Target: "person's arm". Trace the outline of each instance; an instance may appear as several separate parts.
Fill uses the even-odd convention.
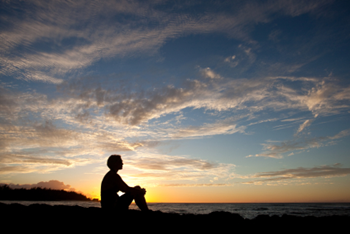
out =
[[[146,192],[146,190],[138,186],[134,187],[129,187],[122,179],[117,173],[117,180],[118,186],[122,192],[134,194],[133,195],[141,194],[144,195]]]

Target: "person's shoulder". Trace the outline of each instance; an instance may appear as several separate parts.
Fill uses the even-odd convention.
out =
[[[110,170],[111,171],[109,171],[105,174],[104,178],[112,178],[116,177],[116,173]]]
[[[115,173],[116,178],[121,179],[121,176],[119,174]]]
[[[104,176],[107,177],[118,179],[121,179],[120,175],[115,172],[111,170]]]

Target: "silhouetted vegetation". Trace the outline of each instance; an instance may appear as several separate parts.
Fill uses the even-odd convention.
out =
[[[50,201],[69,200],[90,201],[90,199],[83,195],[72,191],[58,190],[36,187],[37,188],[25,189],[24,188],[18,189],[11,189],[8,185],[0,186],[0,200],[15,200],[38,201]]]

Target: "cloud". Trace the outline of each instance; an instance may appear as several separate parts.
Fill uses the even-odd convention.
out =
[[[306,127],[310,126],[313,121],[314,120],[309,120],[311,119],[304,121],[299,127],[299,128],[296,133],[295,135],[299,134],[299,133],[305,129]]]
[[[195,170],[201,170],[199,171],[214,169],[212,168],[217,168],[218,165],[209,162],[204,160],[198,159],[190,159],[182,157],[174,157],[156,158],[152,158],[148,157],[150,158],[141,158],[131,162],[128,163],[132,165],[133,165],[140,169],[145,169],[153,171],[154,170],[164,170],[175,169],[185,167],[190,167]]]
[[[144,144],[140,142],[134,143],[129,143],[126,141],[108,141],[108,140],[98,144],[98,147],[108,152],[117,152],[134,151],[138,148],[143,146]]]
[[[28,93],[30,92],[16,92],[9,89],[2,88],[0,87],[1,94],[0,95],[0,105],[3,111],[0,114],[0,118],[12,122],[22,118],[26,118],[29,115],[33,113],[37,113],[41,111],[46,107],[48,102],[46,95],[35,93],[37,92]]]
[[[228,186],[232,186],[232,184],[223,184],[219,183],[217,184],[211,183],[209,184],[160,184],[157,186],[164,187],[215,187]]]
[[[163,87],[157,87],[152,90],[139,90],[139,92],[131,93],[121,90],[105,90],[100,87],[94,88],[87,88],[81,89],[78,83],[72,84],[67,83],[61,86],[61,90],[69,90],[69,94],[75,98],[69,101],[76,104],[73,109],[90,108],[105,108],[110,116],[120,123],[135,125],[172,113],[177,112],[189,107],[197,108],[203,108],[221,111],[246,109],[254,112],[263,110],[268,108],[272,108],[277,110],[290,109],[309,110],[314,112],[304,101],[309,99],[313,92],[313,88],[317,86],[324,81],[316,81],[313,79],[293,79],[294,82],[306,83],[312,85],[310,90],[305,90],[303,94],[296,90],[283,85],[283,79],[273,79],[267,78],[265,79],[252,80],[244,79],[232,80],[224,79],[219,82],[213,83],[209,81],[204,82],[196,80],[189,80],[184,83],[182,87],[177,87],[170,85]],[[348,87],[340,87],[335,84],[329,83],[339,91],[338,98],[334,98],[333,92],[328,96],[323,96],[323,102],[327,103],[320,114],[328,115],[337,113],[348,108],[343,102],[350,100],[346,95]],[[78,102],[81,107],[77,106]]]
[[[95,162],[96,160],[85,160],[81,158],[69,159],[61,155],[59,149],[56,153],[54,150],[46,149],[39,149],[33,148],[29,149],[25,148],[22,150],[17,150],[17,152],[11,152],[14,151],[10,146],[8,150],[3,150],[0,154],[0,174],[7,174],[30,173],[35,172],[42,173],[46,173],[57,170],[74,167],[76,165],[83,165],[89,163]],[[53,156],[45,156],[50,154]],[[10,145],[13,147],[14,145]]]
[[[326,79],[321,80],[307,77],[268,77],[257,79],[218,79],[188,80],[180,85],[155,86],[150,90],[141,89],[131,93],[122,87],[106,89],[94,81],[78,80],[62,83],[59,90],[66,95],[52,99],[43,94],[24,92],[14,92],[3,88],[0,97],[0,104],[3,110],[0,115],[0,158],[4,163],[1,168],[1,173],[30,172],[44,172],[93,163],[98,159],[92,160],[93,156],[121,152],[135,152],[152,146],[150,142],[164,142],[165,140],[194,138],[224,134],[245,133],[248,126],[278,119],[274,118],[259,121],[245,125],[245,117],[252,117],[265,112],[286,110],[315,112],[304,102],[320,90],[326,89],[332,92],[323,92],[317,100],[327,106],[317,111],[319,116],[340,113],[348,110],[346,103],[350,100],[347,91],[349,87],[339,85],[334,81]],[[282,158],[285,154],[291,155],[307,149],[323,146],[350,134],[348,129],[333,136],[298,139],[273,144],[269,143],[263,144],[264,152],[254,155],[262,157]],[[172,114],[180,114],[185,119],[189,109],[198,110],[216,118],[207,122],[190,122],[185,125],[178,121],[170,123],[160,118]],[[312,121],[305,120],[296,132],[301,133]],[[305,86],[304,90],[300,90],[288,85],[291,81]],[[303,119],[288,119],[281,120],[294,124]],[[337,87],[338,93],[333,91]],[[11,162],[9,155],[13,157]],[[35,116],[36,122],[32,121]]]
[[[226,60],[223,61],[228,62],[229,62],[235,59],[237,57],[234,55],[232,56],[230,56],[224,59]]]
[[[268,39],[274,42],[279,42],[279,38],[278,38],[282,32],[281,30],[274,30],[269,34]]]
[[[220,178],[226,178],[231,172],[235,168],[235,164],[228,164],[212,162],[201,159],[195,159],[184,156],[172,156],[161,154],[150,153],[143,151],[138,151],[136,156],[122,158],[125,162],[125,170],[130,170],[130,172],[125,172],[129,178],[142,178],[143,181],[148,181],[149,183],[161,180],[170,181],[175,180],[190,181],[197,181],[202,179],[215,177]]]
[[[132,125],[137,125],[150,119],[157,118],[163,115],[170,113],[179,111],[187,106],[191,106],[192,101],[191,98],[197,93],[200,97],[200,88],[201,84],[198,82],[193,82],[193,88],[176,88],[173,86],[169,86],[156,90],[149,94],[143,96],[138,94],[132,94],[125,98],[121,99],[114,98],[115,101],[108,105],[108,110],[110,115],[117,121],[124,123],[128,123]]]
[[[216,74],[213,70],[208,67],[207,68],[203,68],[203,70],[201,67],[200,71],[203,77],[213,79],[221,79],[222,77],[218,74]]]
[[[36,72],[34,73],[28,73],[27,78],[29,78],[29,80],[42,81],[48,83],[59,84],[63,82],[63,79],[57,78],[43,74],[40,72]]]
[[[334,82],[326,79],[319,82],[316,82],[315,85],[308,90],[307,94],[300,94],[295,90],[286,87],[280,88],[279,95],[283,96],[292,102],[305,107],[314,114],[315,118],[319,115],[326,115],[337,114],[346,109],[350,107],[347,103],[350,99],[349,90],[350,92],[350,87],[343,87]],[[309,84],[309,81],[304,79],[305,82],[306,80]],[[311,79],[312,84],[313,83]]]
[[[105,152],[128,151],[134,150],[143,144],[137,143],[128,143],[120,137],[116,137],[113,133],[105,132],[101,130],[95,132],[95,130],[84,129],[84,131],[76,127],[72,129],[59,127],[54,124],[54,119],[51,121],[45,120],[42,122],[32,122],[27,120],[24,125],[22,122],[23,118],[16,117],[20,120],[13,118],[10,123],[0,124],[0,143],[1,147],[0,152],[0,160],[1,164],[0,169],[0,174],[17,173],[27,173],[34,172],[45,173],[51,171],[88,164],[95,163],[98,158],[90,158]],[[47,110],[45,105],[41,114]],[[21,106],[15,106],[16,112]],[[28,112],[28,115],[36,113]],[[68,120],[64,118],[61,120]]]
[[[333,137],[329,137],[329,139],[333,140],[348,136],[349,134],[350,136],[350,129],[345,129],[347,130],[344,130],[340,132],[334,136]]]
[[[214,83],[210,80],[204,81],[192,80],[188,80],[180,87],[176,87],[172,85],[168,85],[164,87],[155,87],[151,90],[140,90],[134,93],[129,93],[122,90],[106,90],[99,88],[79,88],[79,84],[72,84],[66,83],[60,87],[64,90],[69,90],[68,94],[77,98],[76,102],[85,103],[90,109],[96,105],[107,110],[107,115],[114,118],[117,122],[123,124],[138,125],[171,113],[175,113],[189,107],[196,109],[203,108],[210,110],[224,111],[245,109],[253,112],[260,111],[266,108],[279,108],[284,109],[290,107],[283,102],[278,103],[276,100],[276,93],[270,91],[275,81],[268,79],[249,80],[245,79],[232,80],[226,79],[222,79]],[[101,93],[101,97],[96,96],[97,91]]]
[[[30,166],[25,165],[15,166],[11,166],[2,165],[0,168],[0,174],[6,174],[17,173],[15,174],[22,173],[27,173],[38,172],[39,170]]]
[[[52,145],[51,146],[70,144],[74,144],[75,140],[77,140],[78,134],[77,134],[73,131],[61,128],[57,128],[53,123],[47,120],[46,119],[45,123],[39,124],[34,124],[33,129],[37,136],[37,138],[41,139],[41,141],[37,143],[41,145],[42,146]]]
[[[246,57],[247,57],[250,64],[254,63],[256,59],[256,55],[252,52],[252,48],[247,47],[242,45],[241,43],[238,47],[242,49]]]
[[[43,122],[45,123],[33,123],[32,126],[19,126],[21,125],[15,126],[10,124],[4,125],[0,125],[0,130],[4,133],[0,137],[0,141],[6,146],[12,145],[13,149],[17,149],[18,150],[26,148],[35,148],[39,147],[43,148],[48,147],[67,147],[76,146],[80,139],[81,134],[72,130],[65,129],[54,126],[52,122],[48,121]]]
[[[3,154],[5,155],[1,155],[0,162],[3,164],[51,164],[62,165],[69,166],[72,164],[68,161],[70,160],[65,160],[56,158],[44,157],[30,156],[14,154]]]
[[[301,118],[290,118],[281,120],[281,122],[292,122],[299,121],[303,119],[303,117],[299,117]]]
[[[248,126],[249,126],[262,123],[269,122],[277,121],[279,119],[277,118],[272,118],[270,119],[262,120],[248,124]]]
[[[136,54],[154,54],[168,39],[190,34],[200,34],[212,32],[222,32],[244,41],[252,42],[249,33],[251,27],[258,23],[265,23],[271,21],[276,13],[294,16],[314,11],[328,3],[323,1],[313,1],[306,3],[278,1],[264,4],[253,1],[246,3],[239,3],[239,7],[235,6],[231,15],[209,8],[202,13],[194,16],[180,11],[174,12],[173,8],[177,4],[148,1],[123,1],[113,2],[107,1],[91,2],[79,1],[70,2],[60,1],[49,3],[37,1],[27,1],[24,5],[10,1],[3,3],[6,15],[5,25],[0,32],[0,38],[2,42],[0,48],[2,69],[1,74],[31,81],[47,82],[57,84],[62,82],[66,75],[89,66],[101,59],[116,57],[132,56]],[[255,60],[255,56],[248,47],[243,49],[251,62]],[[45,43],[47,50],[38,47],[38,43]],[[208,71],[207,76],[212,77],[218,77]],[[203,5],[200,1],[194,5]],[[20,47],[22,53],[17,53]],[[127,24],[124,17],[128,18]]]
[[[106,103],[109,113],[116,121],[127,124],[136,125],[140,124],[149,120],[158,118],[165,115],[178,112],[186,108],[191,107],[195,109],[204,108],[210,110],[226,111],[243,108],[256,108],[254,107],[244,107],[245,102],[258,102],[268,96],[266,82],[262,81],[239,80],[233,81],[226,80],[218,84],[202,82],[195,80],[187,80],[183,87],[179,88],[170,85],[162,88],[155,88],[149,93],[139,91],[140,94],[122,94],[118,97],[114,97],[109,100],[116,100],[110,104]],[[264,108],[264,105],[256,103],[256,107],[259,111]]]
[[[340,164],[335,164],[330,166],[328,165],[320,166],[311,168],[307,168],[301,167],[293,169],[288,169],[277,171],[264,172],[255,174],[250,178],[260,178],[262,179],[250,181],[245,183],[251,184],[252,183],[258,183],[275,182],[294,179],[299,179],[316,178],[321,177],[325,178],[336,177],[346,176],[350,174],[350,168],[342,168]]]
[[[81,85],[79,82],[65,83],[59,86],[66,96],[50,100],[44,95],[33,93],[11,93],[5,89],[1,96],[0,103],[4,108],[2,114],[3,120],[13,121],[20,118],[24,119],[34,114],[44,119],[59,120],[71,125],[76,125],[90,129],[94,129],[98,126],[104,126],[119,127],[118,132],[123,133],[123,126],[136,126],[172,113],[180,113],[184,116],[183,110],[187,108],[210,110],[225,113],[234,113],[238,116],[243,114],[254,113],[270,110],[278,111],[292,109],[301,111],[310,110],[305,102],[313,92],[314,88],[320,85],[325,86],[324,82],[307,78],[299,79],[291,77],[292,82],[306,83],[311,89],[300,91],[287,86],[283,81],[287,78],[275,79],[268,78],[253,80],[245,79],[238,79],[234,80],[222,79],[218,82],[192,80],[188,80],[180,87],[169,85],[162,87],[155,87],[151,90],[142,90],[132,93],[122,89],[104,89],[99,86],[90,88],[88,81]],[[174,137],[194,137],[201,134],[210,135],[244,132],[244,126],[239,127],[232,121],[222,119],[214,123],[208,123],[201,126],[193,126],[173,130],[168,133]],[[48,122],[44,124],[35,124],[32,129],[38,137],[45,139],[38,143],[42,145],[51,143],[55,144],[62,143],[72,144],[87,134],[78,134],[73,131],[57,128]],[[349,108],[344,104],[350,100],[346,92],[350,87],[340,87],[334,83],[330,83],[330,86],[339,88],[336,98],[332,92],[329,96],[323,95],[322,102],[327,104],[319,114],[324,115],[336,114]],[[307,120],[299,127],[298,134],[310,124],[312,120]],[[16,126],[24,132],[28,132],[31,128],[20,126]],[[54,141],[54,137],[61,140]]]
[[[0,116],[5,119],[11,119],[12,116],[14,116],[15,108],[16,107],[15,96],[8,90],[1,87],[0,88],[0,107],[2,111],[1,110]]]
[[[76,131],[58,128],[50,122],[41,124],[35,124],[31,127],[6,126],[0,125],[0,129],[2,133],[0,139],[0,143],[2,147],[0,150],[0,160],[1,164],[0,169],[0,174],[37,172],[41,173],[99,162],[99,158],[95,156],[107,153],[116,152],[134,151],[139,147],[146,145],[149,147],[151,143],[130,143],[111,133],[100,131],[97,133],[93,131],[89,132],[79,132],[78,128]]]
[[[229,66],[233,67],[237,67],[238,63],[239,65],[239,61],[240,60],[236,59],[236,55],[231,56],[227,57],[224,59],[224,62],[229,64]]]
[[[238,128],[236,124],[231,123],[230,119],[226,119],[228,120],[220,121],[215,123],[209,124],[205,124],[201,126],[191,126],[189,127],[176,130],[172,133],[170,135],[171,138],[183,138],[200,137],[216,135],[225,134],[233,134],[237,132],[244,133],[245,127],[246,126],[241,126],[239,127]]]
[[[302,118],[294,118],[281,120],[281,122],[283,122],[283,123],[284,124],[274,126],[273,129],[275,130],[279,130],[292,127],[296,127],[297,124],[301,125],[304,119],[304,117],[300,117]],[[284,122],[288,122],[286,123],[284,123]]]
[[[332,140],[339,139],[346,136],[350,135],[350,130],[348,130],[350,129],[344,130],[337,134],[333,136],[321,137],[310,138],[300,139],[296,139],[282,142],[278,144],[263,144],[263,149],[267,151],[264,152],[259,154],[254,155],[257,157],[282,158],[285,153],[291,152],[290,154],[294,151],[300,151],[305,150],[311,148],[316,148],[324,146],[325,144],[326,143]],[[252,158],[252,155],[247,156]]]

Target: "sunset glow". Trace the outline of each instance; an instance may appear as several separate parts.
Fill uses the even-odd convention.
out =
[[[1,1],[0,88],[0,183],[16,187],[42,187],[78,191],[92,198],[99,198],[102,178],[108,170],[106,160],[112,154],[121,154],[124,163],[123,169],[118,172],[129,186],[139,185],[147,189],[146,200],[153,202],[350,202],[350,38],[349,1],[252,1],[97,1],[31,0],[26,1]]]

